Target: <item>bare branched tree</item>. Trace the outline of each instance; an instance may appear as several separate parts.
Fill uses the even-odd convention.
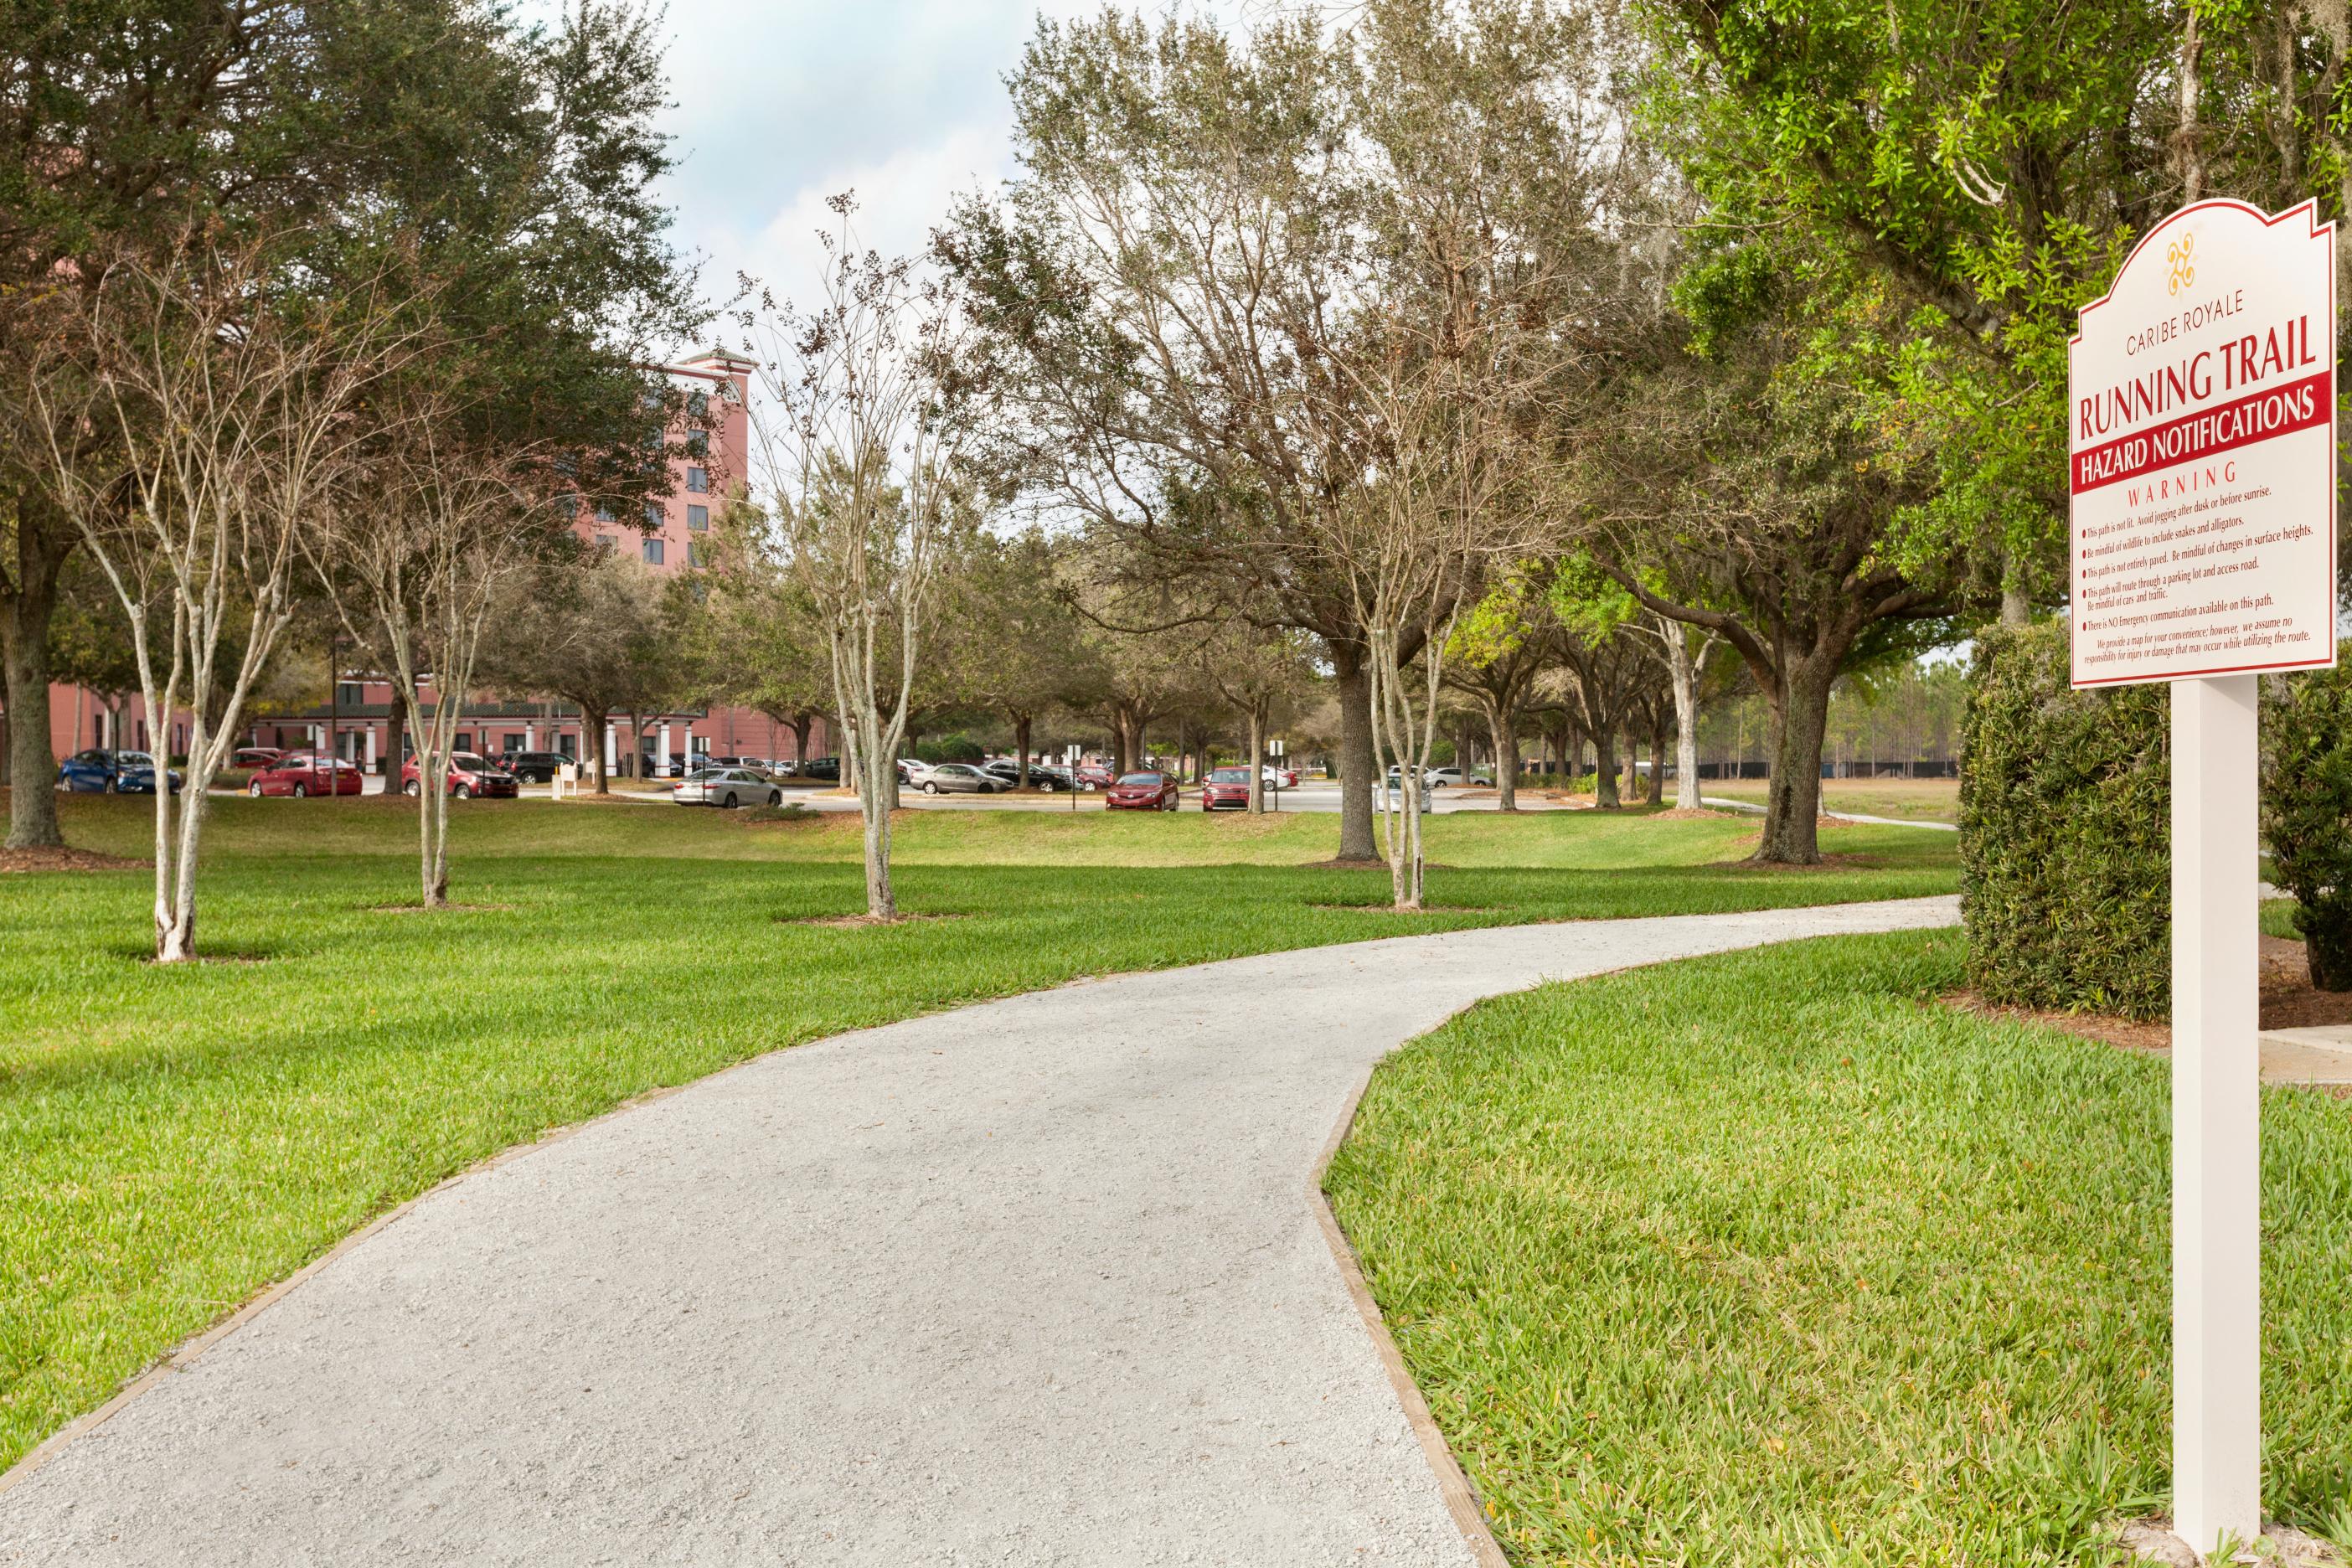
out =
[[[802,311],[765,295],[741,317],[766,402],[752,408],[752,491],[771,521],[767,546],[790,565],[825,632],[847,780],[855,783],[863,818],[868,917],[880,921],[898,918],[889,873],[890,809],[931,588],[945,537],[970,498],[959,470],[967,426],[950,403],[957,354],[952,335],[963,317],[945,285],[919,279],[908,261],[858,249],[852,220],[856,201],[846,194],[830,199],[838,224],[823,237],[828,253],[816,305]]]
[[[322,511],[320,527],[301,531],[301,545],[325,584],[343,627],[391,679],[416,747],[421,899],[426,909],[447,903],[448,765],[491,617],[516,584],[545,555],[552,536],[566,533],[572,503],[539,453],[473,447],[453,434],[461,424],[448,399],[426,391],[409,406],[391,403],[364,458],[348,466],[344,496]],[[428,717],[420,689],[430,679],[434,704]]]
[[[154,823],[154,957],[171,963],[194,957],[195,879],[207,790],[227,757],[247,700],[294,616],[298,537],[332,500],[362,428],[352,413],[367,388],[410,348],[379,279],[325,299],[296,293],[267,241],[227,247],[191,234],[159,259],[126,254],[85,283],[86,307],[31,384],[50,459],[44,477],[128,616],[150,742],[159,752]],[[181,711],[188,713],[184,795],[175,801],[167,773],[170,729]],[[86,461],[91,430],[105,427],[122,463],[101,469]]]

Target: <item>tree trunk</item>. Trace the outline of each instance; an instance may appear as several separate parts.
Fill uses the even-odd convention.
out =
[[[401,788],[400,778],[404,759],[403,749],[407,738],[407,721],[406,709],[394,684],[388,709],[386,750],[382,763],[388,794],[398,794]]]
[[[1668,620],[1661,625],[1667,654],[1676,738],[1676,809],[1696,810],[1701,807],[1699,767],[1697,681],[1699,663],[1690,656],[1687,627]]]
[[[1016,787],[1024,791],[1029,787],[1029,764],[1033,719],[1024,715],[1014,721],[1017,762]]]
[[[1490,735],[1495,755],[1494,771],[1497,794],[1497,810],[1505,812],[1517,811],[1516,788],[1519,770],[1516,730],[1517,715],[1510,706],[1501,701],[1487,704]]]
[[[54,784],[57,763],[50,747],[51,717],[47,637],[54,605],[54,594],[19,594],[7,596],[5,615],[0,615],[0,661],[5,661],[8,741],[6,764],[11,789],[10,820],[5,844],[10,849],[62,846]]]
[[[1262,705],[1249,709],[1246,714],[1248,784],[1247,809],[1251,815],[1260,815],[1265,812],[1264,780],[1265,731],[1267,709]]]
[[[588,763],[592,768],[595,793],[601,795],[610,795],[610,784],[606,758],[610,719],[607,713],[582,706],[582,730],[584,748],[589,752]]]
[[[1619,794],[1614,725],[1604,724],[1597,727],[1591,735],[1596,759],[1596,806],[1601,809],[1618,809],[1622,803]]]
[[[805,763],[809,759],[809,748],[814,716],[805,712],[799,712],[789,723],[794,738],[794,761],[796,764]]]
[[[1341,786],[1339,861],[1371,864],[1381,861],[1374,832],[1374,797],[1379,783],[1370,713],[1371,691],[1360,648],[1349,644],[1329,641],[1340,720],[1339,759]]]
[[[1668,726],[1664,711],[1654,709],[1649,751],[1650,771],[1645,791],[1646,804],[1654,806],[1663,806],[1665,768],[1665,742]]]
[[[1818,825],[1822,761],[1830,697],[1843,654],[1821,649],[1801,661],[1790,660],[1781,678],[1769,687],[1772,761],[1764,831],[1752,859],[1764,864],[1819,864]]]

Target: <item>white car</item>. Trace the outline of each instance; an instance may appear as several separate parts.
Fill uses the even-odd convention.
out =
[[[782,805],[782,792],[761,772],[747,768],[705,768],[678,782],[672,790],[675,802],[681,805],[708,805],[731,808],[746,805]]]
[[[1466,782],[1463,772],[1459,767],[1449,766],[1433,770],[1427,776],[1427,783],[1433,787],[1460,787]],[[1474,784],[1491,785],[1493,782],[1491,773],[1482,769],[1473,769],[1466,781]]]
[[[919,787],[929,779],[935,764],[910,757],[900,757],[896,764],[901,784]]]

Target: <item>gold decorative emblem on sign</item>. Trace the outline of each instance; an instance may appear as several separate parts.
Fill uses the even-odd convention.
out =
[[[2193,264],[2194,233],[2189,233],[2168,244],[2167,248],[2168,268],[2168,293],[2174,295],[2193,283],[2195,276]]]

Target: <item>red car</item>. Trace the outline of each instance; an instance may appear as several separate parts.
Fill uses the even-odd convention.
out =
[[[450,795],[459,799],[476,796],[513,798],[519,795],[519,780],[514,773],[491,763],[476,752],[456,752],[451,755],[446,774],[446,788]],[[402,793],[413,796],[421,792],[419,760],[412,756],[402,768]]]
[[[1216,768],[1209,773],[1201,789],[1202,810],[1206,811],[1234,808],[1247,809],[1249,795],[1249,770],[1245,767]]]
[[[346,761],[307,753],[291,753],[281,756],[257,771],[248,781],[247,793],[251,797],[362,795],[362,775],[357,765]]]
[[[1155,772],[1122,774],[1110,785],[1106,801],[1106,809],[1175,811],[1178,807],[1180,793],[1176,780],[1171,775]]]
[[[1076,771],[1076,785],[1082,789],[1095,789],[1107,788],[1114,782],[1115,776],[1109,768],[1098,763],[1082,763]]]

